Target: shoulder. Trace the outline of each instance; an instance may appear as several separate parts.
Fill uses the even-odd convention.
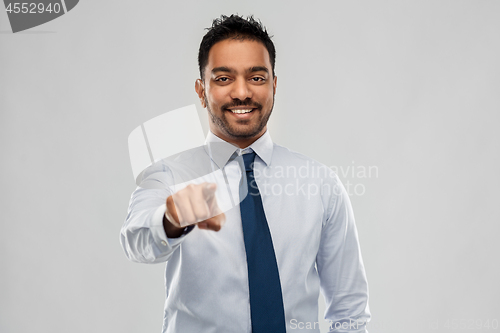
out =
[[[156,161],[141,172],[137,178],[137,185],[141,184],[154,182],[158,182],[164,184],[170,184],[181,181],[187,177],[191,179],[194,175],[204,174],[210,170],[210,160],[203,146],[199,146],[165,158]]]
[[[301,153],[292,150],[288,148],[275,143],[274,142],[272,165],[276,167],[280,167],[297,168],[302,173],[296,173],[299,175],[314,179],[319,178],[325,181],[332,180],[330,181],[340,182],[338,176],[331,168],[320,162]]]
[[[332,169],[324,164],[314,159],[285,147],[275,144],[273,152],[273,158],[271,163],[274,175],[282,177],[292,178],[298,189],[303,185],[306,199],[317,198],[321,200],[324,208],[324,220],[325,222],[335,209],[339,207],[345,202],[349,200],[344,187],[338,176]]]

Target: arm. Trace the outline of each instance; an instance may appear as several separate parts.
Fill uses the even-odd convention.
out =
[[[319,251],[317,257],[317,265],[320,278],[321,289],[326,301],[326,310],[325,317],[330,323],[330,332],[366,333],[366,324],[370,319],[370,314],[368,306],[368,286],[358,241],[358,237],[351,205],[348,194],[336,175],[334,181],[336,182],[327,213],[328,217],[323,227]]]
[[[168,187],[173,183],[171,174],[169,169],[160,162],[148,168],[144,173],[143,178],[138,188],[132,194],[129,206],[127,217],[121,230],[120,241],[127,258],[134,262],[151,263],[163,262],[169,259],[172,254],[182,241],[183,237],[168,239],[164,227],[164,217],[166,209],[165,200],[172,194]]]
[[[176,249],[180,246],[185,235],[193,229],[196,223],[200,229],[219,231],[225,220],[225,216],[219,209],[215,196],[216,184],[201,183],[197,185],[191,184],[177,192],[172,194],[169,188],[173,178],[169,168],[158,162],[146,170],[140,185],[134,192],[130,201],[128,215],[121,231],[121,243],[127,257],[132,261],[146,263],[154,263],[167,261]]]

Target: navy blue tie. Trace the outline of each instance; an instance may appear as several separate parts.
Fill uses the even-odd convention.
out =
[[[264,211],[260,194],[254,178],[253,165],[256,154],[252,153],[242,154],[245,166],[248,193],[240,204],[242,223],[248,268],[251,317],[252,333],[286,333],[286,328],[281,287],[275,254],[271,236]]]

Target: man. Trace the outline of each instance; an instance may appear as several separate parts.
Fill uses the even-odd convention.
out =
[[[166,298],[163,332],[319,332],[318,317],[318,300],[320,288],[327,302],[325,318],[331,322],[330,328],[336,332],[366,332],[366,323],[369,319],[367,284],[350,201],[337,176],[329,169],[315,161],[273,143],[267,130],[267,122],[272,112],[277,84],[274,46],[264,27],[251,17],[247,19],[233,15],[215,20],[200,44],[199,59],[200,78],[194,85],[202,106],[209,112],[210,130],[205,145],[156,163],[144,172],[140,186],[132,195],[127,218],[121,232],[121,242],[128,259],[146,263],[166,262]],[[200,173],[200,165],[210,165],[207,169]]]

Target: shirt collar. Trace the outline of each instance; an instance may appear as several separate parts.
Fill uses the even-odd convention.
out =
[[[270,135],[267,129],[264,134],[247,148],[242,149],[218,137],[209,130],[206,138],[204,147],[207,153],[219,168],[223,168],[234,153],[240,154],[245,149],[250,148],[263,160],[266,165],[270,165],[273,151],[273,143]]]

